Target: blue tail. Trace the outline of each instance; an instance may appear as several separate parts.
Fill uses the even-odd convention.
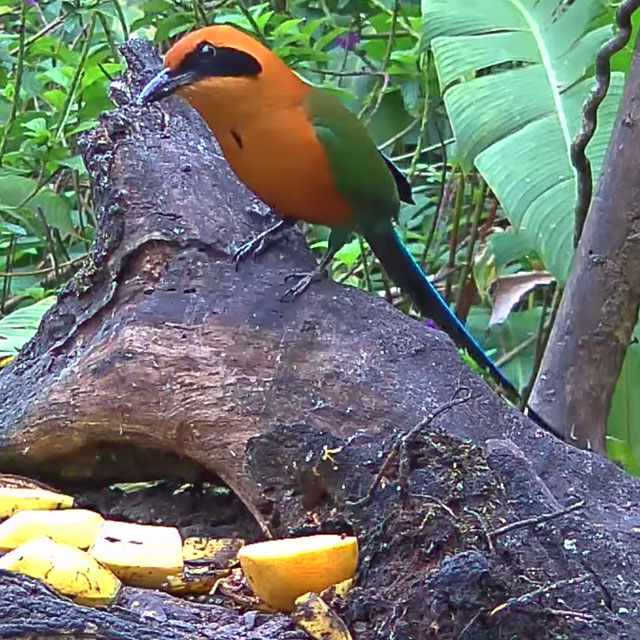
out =
[[[452,311],[416,262],[393,227],[389,226],[387,230],[381,232],[367,233],[366,238],[372,250],[381,263],[391,279],[408,295],[422,314],[436,322],[454,341],[458,346],[467,350],[478,365],[488,370],[491,374],[504,388],[518,396],[516,389],[505,377]]]

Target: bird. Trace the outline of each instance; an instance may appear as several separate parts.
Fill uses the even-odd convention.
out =
[[[162,69],[145,84],[135,101],[141,107],[173,94],[184,97],[209,126],[231,168],[240,180],[278,215],[279,221],[239,248],[234,257],[236,264],[248,257],[259,255],[288,228],[300,220],[329,227],[328,249],[317,267],[309,273],[292,275],[298,280],[282,297],[282,301],[292,301],[312,283],[322,277],[335,254],[354,232],[362,234],[389,277],[409,296],[420,313],[437,324],[508,392],[517,396],[517,391],[453,312],[407,249],[394,225],[402,203],[413,203],[411,185],[396,165],[378,149],[363,123],[332,93],[305,81],[271,50],[251,35],[231,25],[217,24],[195,30],[176,41],[165,54]]]

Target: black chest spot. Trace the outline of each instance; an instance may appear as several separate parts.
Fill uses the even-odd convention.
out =
[[[231,135],[235,141],[240,150],[241,149],[243,148],[243,142],[241,137],[239,133],[231,128],[230,133]]]

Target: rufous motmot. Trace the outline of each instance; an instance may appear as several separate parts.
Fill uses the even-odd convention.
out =
[[[337,251],[354,231],[362,234],[390,277],[408,294],[420,312],[437,323],[483,367],[511,392],[516,391],[451,310],[413,258],[394,228],[401,201],[412,203],[411,186],[397,167],[377,149],[363,124],[333,94],[306,83],[269,49],[252,37],[230,25],[214,25],[197,30],[183,37],[170,48],[164,58],[164,68],[142,89],[137,102],[144,105],[174,93],[184,97],[200,114],[211,129],[232,169],[241,181],[281,217],[279,222],[242,246],[235,255],[237,261],[263,251],[274,237],[297,220],[328,226],[331,230],[328,250],[316,270],[303,276],[285,295],[291,301],[322,274]]]

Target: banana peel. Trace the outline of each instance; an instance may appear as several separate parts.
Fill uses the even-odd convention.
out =
[[[340,601],[344,601],[352,587],[354,582],[353,577],[330,586],[321,592],[320,595],[325,602],[331,602],[335,599]]]
[[[28,510],[49,510],[68,509],[72,507],[74,500],[72,496],[62,494],[39,488],[15,487],[4,487],[0,486],[0,520],[3,520],[21,511]]]
[[[184,540],[182,549],[184,568],[180,574],[168,576],[163,588],[173,595],[209,593],[218,581],[230,575],[232,568],[238,564],[237,552],[244,544],[244,540],[240,539],[224,538],[217,539],[202,537],[189,537]]]
[[[277,611],[290,612],[294,607],[296,598],[308,592],[319,593],[331,585],[353,577],[357,565],[358,555],[358,546],[356,537],[336,535],[315,535],[306,537],[275,540],[248,545],[239,550],[238,556],[247,581],[255,593],[269,606]]]
[[[352,636],[343,620],[328,606],[320,596],[315,593],[309,592],[297,598],[295,602],[295,607],[291,614],[292,619],[309,635],[315,640],[352,640]]]
[[[107,567],[127,585],[151,588],[162,588],[169,576],[181,574],[183,568],[182,541],[180,534],[176,528],[172,527],[135,524],[106,520],[89,550],[90,555]]]
[[[115,575],[84,551],[70,545],[57,543],[47,537],[38,537],[24,543],[0,558],[0,568],[25,574],[42,580],[59,593],[73,599],[76,603],[91,606],[107,606],[115,600],[122,585]]]
[[[45,536],[50,538],[55,542],[66,544],[82,549],[86,549],[93,543],[104,520],[100,514],[92,511],[80,509],[68,509],[55,511],[33,510],[27,510],[16,513],[0,524],[0,551],[6,551],[11,550],[32,539]]]
[[[216,569],[226,569],[238,565],[238,551],[245,545],[244,539],[225,538],[188,537],[184,540],[182,552],[185,562],[192,562],[200,564],[206,564]]]

